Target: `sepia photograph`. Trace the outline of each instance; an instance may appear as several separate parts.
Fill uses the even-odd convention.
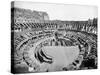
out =
[[[97,14],[98,9],[97,6],[87,5],[66,4],[46,3],[39,2],[17,1],[12,1],[11,4],[11,73],[15,73],[13,74],[20,73],[33,73],[50,72],[65,71],[84,70],[97,69],[98,67],[98,52],[97,47],[98,39],[98,13]]]

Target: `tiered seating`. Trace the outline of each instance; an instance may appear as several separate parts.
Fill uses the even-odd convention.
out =
[[[27,37],[29,40],[29,42],[27,42],[22,47],[20,46],[21,48],[18,48],[21,50],[22,49],[22,51],[24,46],[25,45],[26,47],[25,46],[26,50],[24,49],[25,51],[22,53],[29,51],[31,47],[33,47],[35,47],[30,45],[34,44],[33,45],[41,40],[43,40],[43,39],[46,41],[44,41],[39,44],[40,45],[36,47],[34,51],[38,51],[36,52],[40,51],[41,52],[41,47],[48,46],[73,46],[78,45],[80,50],[80,52],[79,56],[80,56],[84,57],[81,59],[77,58],[72,64],[75,68],[75,63],[77,68],[78,67],[79,67],[78,65],[80,64],[81,66],[81,64],[83,60],[88,60],[86,59],[93,55],[94,55],[96,59],[96,51],[97,47],[96,46],[95,47],[96,43],[95,44],[91,44],[91,42],[94,42],[94,40],[90,40],[93,38],[87,36],[87,35],[80,32],[68,31],[67,30],[66,35],[62,35],[64,34],[57,36],[56,35],[57,39],[56,38],[54,39],[48,39],[46,40],[44,39],[46,38],[55,37],[55,32],[45,31],[38,31],[36,32],[29,32],[22,34],[25,35],[24,37],[28,36]],[[38,61],[40,59],[39,57],[44,53],[40,54],[42,53],[39,53],[37,55],[38,59],[37,57]],[[26,61],[28,60],[28,58],[27,60],[25,56],[24,58],[27,63],[32,65],[31,62]],[[41,62],[43,61],[47,62],[49,61],[41,60]],[[35,61],[31,61],[34,62],[35,65]],[[30,44],[27,45],[27,44],[28,43]],[[59,30],[58,32],[60,32]],[[29,45],[30,47],[28,47]],[[90,47],[92,48],[89,48]],[[91,50],[88,50],[89,49]],[[44,56],[43,57],[44,59]]]
[[[16,15],[14,21],[14,25],[13,23],[11,24],[15,26],[12,26],[12,32],[14,32],[14,40],[15,54],[14,59],[16,64],[18,64],[20,60],[22,63],[23,61],[30,67],[34,67],[37,72],[40,68],[41,67],[37,64],[36,63],[35,59],[32,59],[31,56],[32,56],[38,60],[42,63],[45,62],[51,64],[52,62],[52,58],[47,55],[47,57],[43,51],[42,52],[42,47],[49,46],[61,46],[65,47],[70,46],[75,46],[77,45],[80,51],[79,54],[78,58],[72,63],[68,66],[67,70],[69,70],[73,65],[73,69],[81,69],[80,67],[84,66],[85,67],[89,67],[85,64],[87,64],[87,62],[92,61],[96,63],[92,65],[94,65],[94,66],[89,66],[90,67],[94,68],[95,65],[95,67],[96,67],[97,61],[96,62],[97,54],[97,24],[88,24],[88,22],[86,21],[64,21],[45,21],[44,22],[43,17],[39,16],[42,15],[40,13],[36,14],[38,12],[34,11],[35,15],[32,16],[32,11],[28,11],[20,9],[19,9],[14,10],[18,13],[21,12],[21,14],[20,15],[15,13]],[[44,17],[45,15],[49,16],[45,13]],[[29,53],[30,51],[31,55]],[[24,16],[23,14],[24,12]],[[34,50],[34,54],[33,52]],[[43,59],[44,58],[46,59]]]
[[[15,33],[14,36],[14,47],[16,48],[18,44],[19,46],[19,42],[20,43],[27,38],[22,35],[18,34]]]

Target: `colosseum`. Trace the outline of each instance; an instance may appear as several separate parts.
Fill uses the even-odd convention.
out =
[[[16,8],[12,8],[11,11],[11,53],[11,63],[12,71],[15,73],[22,73],[41,72],[62,71],[75,70],[93,69],[97,69],[97,18],[91,19],[85,20],[87,21],[69,21],[53,20],[49,20],[49,16],[46,12],[38,11],[33,11],[29,9]]]

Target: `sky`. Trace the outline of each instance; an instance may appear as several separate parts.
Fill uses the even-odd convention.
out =
[[[97,6],[93,6],[83,5],[77,5],[73,4],[75,5],[70,4],[72,5],[68,4],[62,4],[48,3],[44,3],[38,2],[40,3],[36,2],[29,2],[25,1],[27,2],[23,1],[15,1],[14,6],[15,7],[21,8],[34,10],[39,11],[47,12],[48,16],[49,14],[49,19],[52,20],[75,20],[73,21],[82,20],[88,20],[90,17],[90,19],[95,18],[98,16],[98,10]]]

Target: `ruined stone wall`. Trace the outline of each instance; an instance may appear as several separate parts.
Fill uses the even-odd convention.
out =
[[[12,8],[11,10],[13,18],[14,16],[13,20],[14,18],[14,23],[30,23],[30,22],[34,23],[43,22],[45,20],[49,20],[49,17],[47,13],[45,12],[35,11],[34,9],[34,11],[27,9],[15,8]]]

